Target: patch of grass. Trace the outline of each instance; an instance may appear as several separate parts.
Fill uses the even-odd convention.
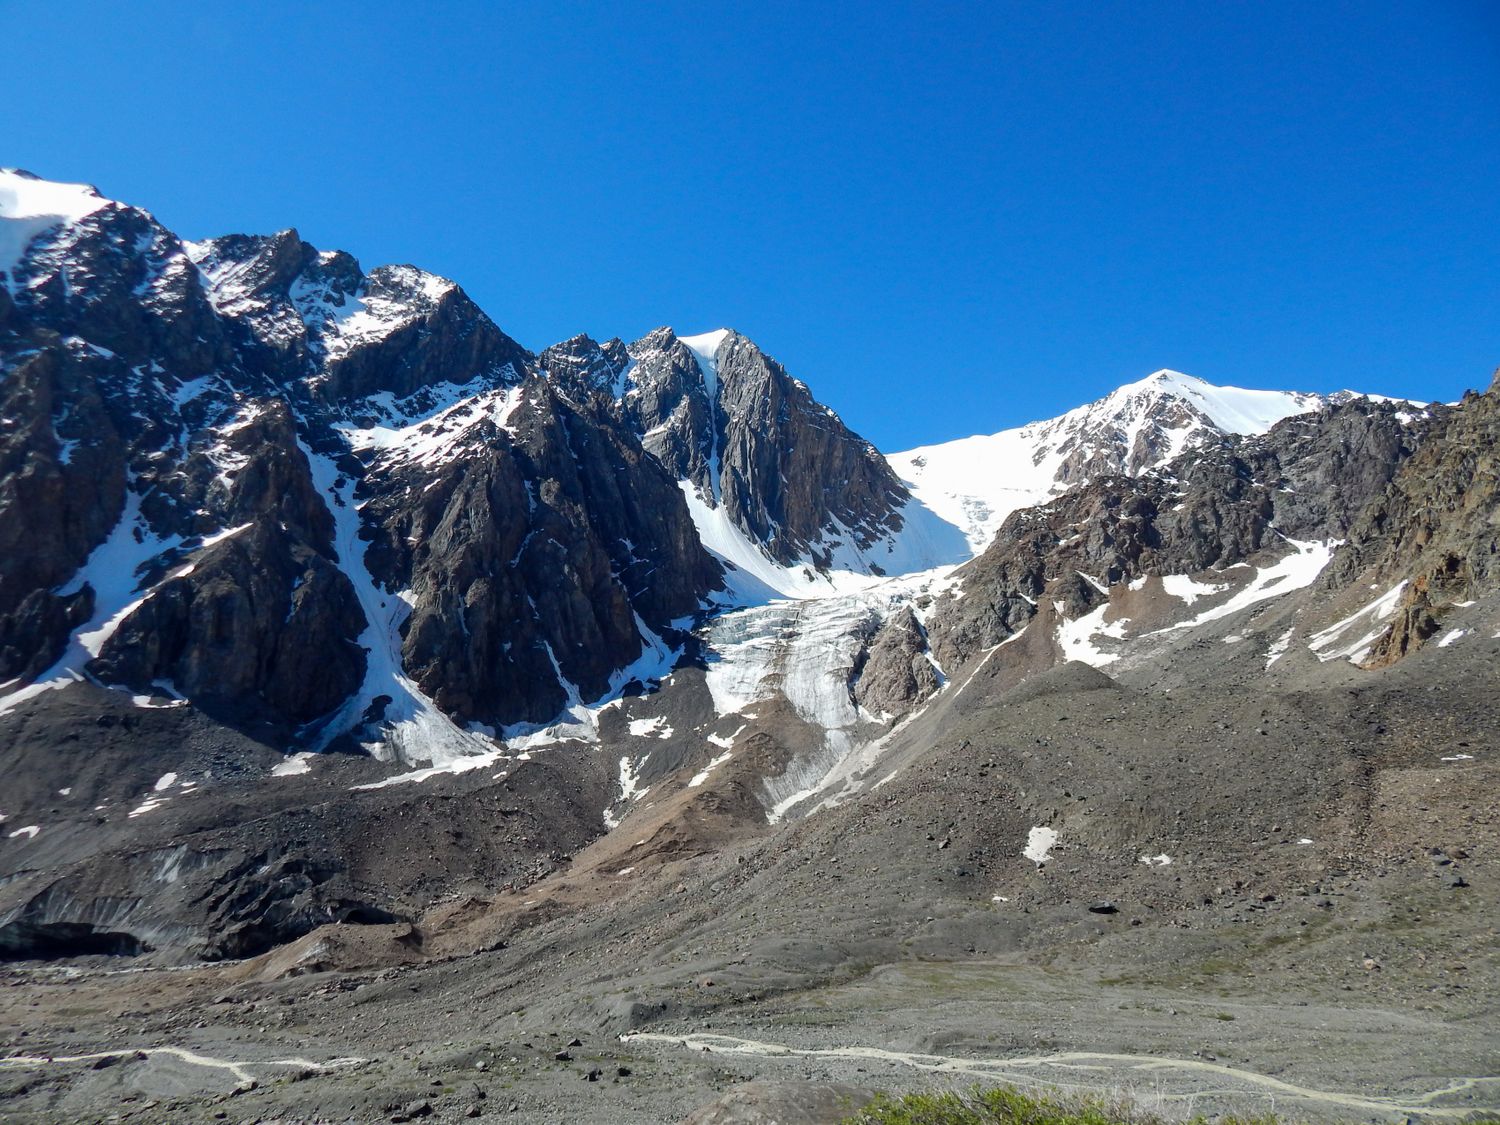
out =
[[[1103,1099],[1026,1094],[1013,1087],[974,1087],[965,1092],[914,1093],[896,1097],[882,1095],[860,1112],[844,1119],[843,1125],[1207,1125],[1206,1119],[1198,1116],[1187,1123],[1175,1122],[1141,1110],[1127,1101],[1108,1102]],[[1217,1118],[1214,1125],[1282,1125],[1275,1116]]]

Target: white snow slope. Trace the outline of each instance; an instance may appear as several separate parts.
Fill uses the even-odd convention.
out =
[[[831,564],[821,569],[809,560],[783,564],[775,560],[734,523],[720,505],[720,453],[716,445],[710,452],[710,496],[704,497],[691,481],[679,481],[701,541],[711,554],[728,565],[728,603],[738,605],[754,605],[785,598],[801,599],[837,596],[880,585],[887,577],[926,571],[967,561],[972,552],[958,528],[914,498],[902,511],[902,531],[861,548],[851,530],[836,524],[824,529],[822,546],[831,556]],[[706,333],[677,337],[695,356],[709,402],[719,409],[718,352],[734,332],[723,328]]]
[[[1060,482],[1058,472],[1077,453],[1107,452],[1117,470],[1138,473],[1164,463],[1212,433],[1262,434],[1283,418],[1319,410],[1329,399],[1321,395],[1215,386],[1192,376],[1165,369],[1055,418],[988,435],[981,435],[887,455],[888,461],[919,502],[964,531],[974,553],[985,548],[1004,519],[1015,510],[1042,503],[1080,481]],[[1162,429],[1152,444],[1143,441],[1154,424]]]
[[[30,244],[37,236],[55,227],[75,222],[107,205],[109,201],[88,185],[59,183],[33,178],[14,169],[0,169],[0,270],[10,275]]]

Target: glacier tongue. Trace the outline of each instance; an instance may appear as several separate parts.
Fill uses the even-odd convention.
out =
[[[753,703],[782,695],[801,719],[822,733],[821,742],[790,760],[780,775],[764,779],[764,798],[773,823],[814,796],[823,795],[827,804],[859,779],[875,759],[860,752],[888,734],[884,717],[866,713],[856,704],[852,689],[853,670],[862,647],[890,611],[940,582],[944,572],[934,571],[879,581],[873,586],[826,597],[778,601],[726,611],[706,626],[707,686],[720,715],[742,712]]]

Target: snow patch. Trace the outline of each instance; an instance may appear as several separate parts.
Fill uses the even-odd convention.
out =
[[[1056,829],[1038,825],[1029,830],[1027,842],[1022,852],[1023,857],[1035,863],[1039,869],[1049,861],[1051,849],[1055,846],[1058,836]]]
[[[311,762],[315,756],[312,752],[299,752],[289,756],[283,761],[274,766],[270,772],[270,776],[277,777],[300,776],[311,772]]]
[[[1268,671],[1289,649],[1295,630],[1295,626],[1289,628],[1271,644],[1266,653],[1265,667]]]
[[[628,724],[630,736],[641,738],[652,736],[663,739],[670,738],[674,733],[672,728],[666,725],[666,719],[661,716],[651,718],[630,720]]]
[[[1083,662],[1097,668],[1103,667],[1119,659],[1119,654],[1105,652],[1094,643],[1095,638],[1100,637],[1118,640],[1124,639],[1128,618],[1105,624],[1104,617],[1111,605],[1107,602],[1080,618],[1060,621],[1057,631],[1057,640],[1066,660]]]
[[[734,732],[727,736],[723,736],[715,734],[710,734],[706,735],[706,740],[711,743],[723,749],[727,749],[732,747],[734,740],[746,729],[748,724],[741,724]]]
[[[1374,644],[1386,631],[1385,622],[1393,616],[1407,582],[1403,580],[1358,611],[1315,634],[1309,640],[1308,647],[1322,662],[1344,657],[1357,665],[1367,659]],[[1363,631],[1354,642],[1343,643],[1346,634],[1357,627]]]
[[[524,388],[520,386],[481,390],[473,382],[462,387],[446,384],[443,398],[455,400],[435,412],[409,413],[387,393],[371,397],[365,405],[383,410],[388,424],[359,427],[346,422],[335,426],[352,449],[358,452],[376,451],[402,463],[418,463],[429,466],[440,465],[460,455],[465,439],[474,428],[486,422],[503,431],[511,432],[511,418],[523,401]]]
[[[39,236],[59,226],[75,223],[111,203],[89,185],[61,183],[34,178],[13,169],[0,169],[0,271],[5,271],[9,291],[16,293],[14,273],[32,242]]]
[[[648,754],[638,759],[632,759],[627,756],[622,756],[619,765],[620,794],[612,806],[604,811],[603,818],[606,828],[613,829],[618,827],[629,807],[636,801],[645,796],[649,789],[639,787],[640,772],[651,756]]]
[[[1311,584],[1327,564],[1340,541],[1308,542],[1285,539],[1294,550],[1271,565],[1255,569],[1255,574],[1248,583],[1224,602],[1204,611],[1191,620],[1168,627],[1158,632],[1167,633],[1193,628],[1229,616],[1257,603],[1303,588]]]
[[[732,751],[726,751],[714,758],[700,771],[687,782],[687,788],[696,788],[702,785],[716,768],[728,761],[732,756]]]
[[[23,837],[30,839],[34,837],[40,832],[40,825],[29,825],[13,830],[7,834],[7,838],[13,839]]]
[[[1200,598],[1220,594],[1229,589],[1229,585],[1222,583],[1200,583],[1186,575],[1166,575],[1161,578],[1163,588],[1166,593],[1190,605]]]
[[[133,819],[151,812],[168,802],[171,798],[148,795],[142,802],[128,813],[128,818]]]

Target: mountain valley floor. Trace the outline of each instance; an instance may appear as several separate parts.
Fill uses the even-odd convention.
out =
[[[866,1092],[991,1081],[1130,1094],[1170,1114],[1274,1112],[1289,1120],[1455,1119],[1500,1105],[1500,961],[1494,735],[1490,728],[1493,651],[1459,660],[1432,646],[1374,678],[1342,662],[1307,665],[1278,690],[1240,691],[1232,673],[1238,646],[1211,641],[1168,683],[1158,661],[1100,671],[1068,663],[1013,687],[977,681],[902,732],[920,755],[887,784],[805,819],[777,827],[739,821],[733,779],[699,788],[659,826],[642,811],[516,894],[446,901],[414,923],[330,926],[249,961],[120,971],[119,958],[11,965],[0,988],[0,1021],[14,1037],[0,1076],[9,1121],[297,1121],[502,1118],[541,1122],[671,1122],[718,1101],[694,1121],[722,1121],[835,1119]],[[495,782],[469,774],[383,789],[392,818],[446,786],[450,815],[480,805]],[[1019,854],[1029,826],[1046,820],[1059,830],[1051,861],[1041,868]],[[633,871],[622,859],[635,824],[652,833]],[[1139,842],[1158,842],[1170,865],[1141,862]],[[674,707],[670,689],[636,703]]]

